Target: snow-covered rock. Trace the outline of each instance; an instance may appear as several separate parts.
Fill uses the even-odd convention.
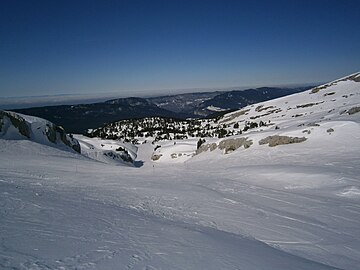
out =
[[[21,114],[8,111],[0,111],[0,138],[13,140],[26,139],[42,144],[64,149],[71,149],[79,153],[81,152],[80,146],[78,141],[74,139],[72,135],[67,135],[65,131],[62,127],[56,125],[48,121],[37,117],[29,116]]]
[[[110,164],[118,165],[123,164],[132,165],[137,157],[137,148],[135,145],[128,143],[124,143],[120,141],[102,139],[98,138],[91,138],[81,135],[73,135],[79,141],[81,148],[82,155],[86,156],[92,159],[102,162]]]

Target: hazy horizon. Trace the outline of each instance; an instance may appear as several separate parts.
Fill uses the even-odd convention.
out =
[[[115,98],[122,98],[135,97],[146,98],[184,94],[212,92],[221,92],[235,90],[244,90],[265,87],[274,87],[285,88],[313,86],[322,84],[324,82],[316,82],[318,83],[292,84],[273,85],[243,86],[234,86],[214,88],[198,88],[176,89],[167,89],[149,90],[152,92],[143,91],[145,90],[122,92],[124,93],[114,92],[79,94],[66,94],[46,95],[20,96],[0,97],[0,109],[20,109],[24,108],[48,106],[63,105],[71,105],[101,102]]]
[[[353,34],[360,22],[358,11],[360,7],[359,1],[318,0],[314,1],[295,0],[257,1],[116,1],[30,1],[14,0],[0,3],[0,96],[32,96],[70,94],[92,94],[117,92],[123,96],[133,93],[145,95],[153,94],[154,89],[173,89],[220,88],[241,85],[249,86],[276,85],[295,83],[326,82],[358,71],[360,60],[360,36]]]

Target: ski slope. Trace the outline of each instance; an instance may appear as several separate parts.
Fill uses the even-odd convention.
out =
[[[206,144],[216,143],[216,149],[196,153],[197,139],[158,142],[161,147],[148,143],[138,145],[137,149],[118,142],[75,136],[84,150],[83,155],[30,140],[0,138],[0,269],[348,269],[360,269],[360,112],[351,113],[360,103],[360,89],[355,74],[351,78],[331,83],[314,93],[310,91],[244,108],[248,114],[236,112],[226,115],[215,124],[227,124],[230,130],[237,121],[241,127],[247,121],[263,121],[272,124],[251,129],[240,135],[226,138],[206,138]],[[113,166],[121,164],[90,157],[93,152],[110,151],[122,145],[135,155],[138,166]],[[303,142],[273,146],[258,143],[264,138],[275,135],[284,136],[307,137]],[[220,148],[221,141],[244,137],[253,142],[248,148],[241,147],[227,152]],[[157,161],[150,158],[155,154],[163,154]],[[279,113],[268,111],[281,109]]]
[[[163,174],[150,166],[142,171],[136,168],[117,167],[83,158],[77,154],[65,152],[29,141],[2,141],[0,158],[1,214],[0,224],[1,230],[0,265],[2,269],[163,269],[234,269],[238,268],[255,269],[287,268],[296,269],[331,269],[327,266],[286,252],[265,244],[246,233],[232,232],[221,225],[219,218],[229,227],[234,220],[228,216],[233,210],[229,206],[234,199],[217,195],[211,188],[203,187],[204,182],[216,183],[214,178],[200,178],[195,169],[184,175],[184,168],[175,168]],[[214,208],[202,204],[211,200]],[[220,214],[227,208],[229,212]],[[209,209],[211,216],[207,217]]]

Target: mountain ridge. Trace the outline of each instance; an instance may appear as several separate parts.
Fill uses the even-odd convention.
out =
[[[279,96],[279,90],[281,95],[291,94],[295,91],[302,91],[307,88],[268,88],[268,93],[257,89],[227,91],[235,93],[237,98],[242,101],[235,102],[233,97],[233,102],[229,109],[225,104],[229,101],[225,98],[217,97],[223,95],[228,92],[219,92],[193,93],[147,98],[132,97],[113,99],[101,102],[87,104],[67,105],[50,106],[21,109],[16,109],[12,111],[47,119],[56,124],[62,126],[68,131],[72,133],[83,133],[90,129],[97,128],[107,123],[119,120],[148,117],[168,117],[178,119],[195,118],[208,117],[215,113],[229,110],[238,109],[250,103],[270,99]],[[249,99],[249,90],[252,93],[257,93],[256,98]],[[216,103],[215,107],[212,103]]]

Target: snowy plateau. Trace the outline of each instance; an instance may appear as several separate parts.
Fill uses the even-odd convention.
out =
[[[303,92],[249,106],[215,119],[202,120],[199,124],[201,130],[206,128],[211,136],[205,136],[199,144],[199,130],[183,139],[176,139],[172,133],[160,140],[139,131],[136,145],[124,141],[78,135],[66,135],[62,128],[42,119],[0,110],[0,269],[238,269],[360,269],[360,72],[349,76]],[[105,128],[103,134],[120,137],[130,126],[120,129],[114,124],[115,129]]]

